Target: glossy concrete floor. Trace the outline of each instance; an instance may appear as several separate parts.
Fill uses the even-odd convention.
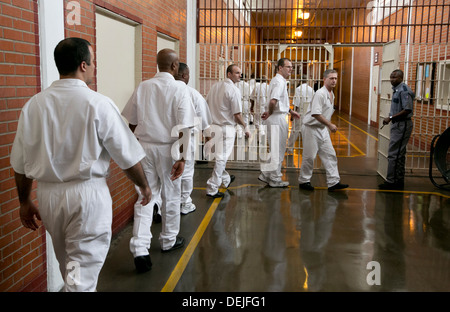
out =
[[[99,278],[98,292],[148,292],[314,292],[319,291],[338,292],[450,291],[450,192],[440,190],[434,187],[427,176],[407,175],[405,191],[379,191],[376,186],[384,181],[376,173],[376,130],[348,118],[337,116],[339,131],[346,138],[348,146],[338,150],[341,181],[350,184],[350,189],[328,193],[324,172],[319,169],[315,173],[311,183],[319,188],[312,192],[299,190],[297,181],[298,169],[284,169],[284,178],[290,182],[290,188],[278,189],[269,188],[257,180],[259,172],[255,167],[236,164],[229,164],[229,173],[236,175],[236,180],[226,192],[223,199],[213,199],[205,197],[205,184],[211,173],[212,163],[197,165],[194,177],[193,200],[197,207],[196,211],[182,217],[180,235],[186,238],[186,247],[169,253],[161,253],[158,240],[161,224],[152,225],[153,240],[150,252],[154,266],[151,271],[141,274],[136,273],[128,245],[132,230],[132,223],[113,238],[109,254]]]

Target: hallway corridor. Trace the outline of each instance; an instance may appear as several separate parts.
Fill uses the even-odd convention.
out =
[[[278,189],[269,188],[257,179],[259,171],[255,168],[234,163],[229,165],[229,172],[237,177],[222,199],[213,199],[205,197],[205,183],[211,172],[212,163],[196,165],[192,198],[197,207],[196,212],[182,216],[180,236],[186,237],[186,247],[169,253],[161,253],[158,238],[161,224],[152,225],[153,238],[150,253],[153,264],[152,270],[143,274],[136,273],[128,246],[132,230],[132,223],[114,238],[109,254],[99,278],[98,292],[157,292],[161,291],[190,292],[311,292],[319,291],[362,292],[398,291],[417,292],[450,291],[450,192],[436,190],[426,176],[407,175],[404,191],[379,191],[376,186],[384,180],[376,174],[377,130],[352,121],[345,116],[336,116],[339,127],[338,133],[343,139],[337,152],[342,181],[351,185],[344,191],[328,192],[323,171],[317,169],[311,182],[317,189],[312,192],[300,190],[297,183],[298,169],[284,169],[285,179],[290,182],[290,188]]]

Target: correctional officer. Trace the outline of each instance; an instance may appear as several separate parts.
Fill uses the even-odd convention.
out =
[[[403,81],[403,72],[398,69],[392,72],[390,76],[390,80],[393,87],[393,92],[390,112],[388,117],[383,120],[383,126],[392,122],[390,130],[390,141],[388,153],[388,167],[386,179],[384,183],[379,185],[379,189],[392,190],[404,189],[405,166],[406,154],[406,148],[412,132],[413,127],[413,123],[411,119],[413,115],[413,103],[414,93]]]
[[[93,81],[95,68],[93,49],[88,41],[78,38],[68,38],[61,41],[54,50],[54,57],[61,79],[53,82],[50,87],[31,98],[26,104],[21,113],[11,155],[11,164],[14,169],[20,204],[20,217],[23,225],[33,230],[38,228],[37,218],[42,221],[51,238],[64,282],[64,291],[95,291],[99,273],[103,265],[110,245],[112,216],[112,200],[106,181],[111,157],[136,185],[142,194],[141,205],[147,205],[152,195],[140,163],[145,156],[144,150],[123,121],[117,108],[112,100],[90,89],[88,85]],[[39,209],[33,204],[30,195],[33,179],[38,181],[37,196],[39,204]]]
[[[303,148],[302,161],[299,178],[299,188],[306,190],[315,190],[310,181],[313,173],[314,159],[318,153],[326,172],[328,190],[332,191],[349,187],[348,185],[340,183],[336,153],[332,144],[329,131],[333,132],[337,132],[337,126],[331,122],[331,118],[334,112],[334,95],[332,91],[337,82],[337,72],[332,69],[324,71],[324,86],[316,92],[310,105],[303,119],[303,125],[301,129],[303,144]]]
[[[178,236],[180,225],[181,179],[185,164],[185,157],[178,155],[177,144],[179,137],[188,138],[182,142],[183,153],[188,150],[190,141],[190,130],[194,125],[195,111],[186,84],[180,81],[176,81],[174,77],[178,72],[179,62],[177,54],[172,49],[163,49],[157,55],[157,63],[159,71],[154,77],[140,83],[126,105],[122,113],[127,120],[146,153],[143,165],[146,176],[155,197],[147,206],[141,205],[139,198],[135,205],[133,233],[130,243],[130,248],[138,272],[144,272],[151,269],[151,263],[149,251],[152,235],[150,229],[152,222],[155,200],[161,195],[162,203],[161,207],[162,229],[159,238],[161,249],[164,253],[184,246],[184,238]]]
[[[187,86],[191,99],[193,103],[197,119],[194,129],[191,132],[191,143],[190,145],[191,149],[187,154],[191,156],[186,160],[185,167],[181,180],[181,214],[184,215],[194,211],[197,207],[192,202],[191,194],[193,189],[193,181],[195,158],[196,148],[197,150],[199,141],[196,141],[200,134],[194,131],[203,131],[207,129],[212,122],[212,120],[208,105],[204,97],[195,89],[189,86]],[[190,75],[189,67],[184,63],[180,63],[178,73],[175,79],[183,81],[186,85],[189,83]]]
[[[271,187],[288,187],[289,181],[282,181],[281,165],[284,159],[286,148],[286,143],[288,136],[288,123],[285,116],[290,113],[292,117],[297,119],[301,116],[296,112],[290,109],[290,105],[287,87],[287,83],[286,79],[290,76],[293,67],[291,61],[286,58],[282,58],[278,61],[277,68],[277,75],[270,81],[268,96],[269,102],[267,105],[266,110],[261,117],[267,127],[269,144],[271,152],[271,164],[261,163],[261,172],[258,178],[262,182],[266,183]],[[278,144],[278,154],[275,146],[273,143]],[[278,138],[273,137],[278,132]]]
[[[307,83],[307,78],[306,74],[303,78],[303,83],[299,84],[295,91],[293,102],[294,110],[302,116],[305,114],[307,109],[311,102],[315,92]],[[298,119],[291,119],[292,123],[292,127],[290,135],[288,141],[288,145],[287,150],[288,154],[292,154],[295,146],[295,142],[296,142],[300,134],[301,128],[302,118]]]
[[[228,66],[226,72],[227,78],[214,84],[209,91],[206,99],[212,116],[212,126],[204,134],[208,141],[205,146],[205,153],[210,159],[212,155],[212,149],[214,148],[215,163],[212,175],[207,182],[206,195],[215,198],[224,197],[224,193],[218,191],[222,184],[228,188],[235,178],[232,174],[231,177],[225,169],[227,161],[232,152],[236,135],[235,125],[238,124],[244,128],[244,132],[247,139],[250,135],[249,129],[242,116],[241,95],[239,90],[235,84],[240,81],[241,70],[237,65],[233,64]],[[214,139],[211,138],[214,132]]]

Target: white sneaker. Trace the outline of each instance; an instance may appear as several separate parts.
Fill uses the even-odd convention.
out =
[[[196,206],[192,203],[188,205],[184,204],[181,205],[181,209],[180,210],[182,215],[185,215],[190,213],[196,210]]]
[[[281,188],[289,186],[289,182],[280,180],[276,180],[278,181],[270,181],[269,184],[270,187],[279,188]]]
[[[265,183],[269,183],[269,182],[261,172],[258,178],[259,181],[260,179],[260,181]]]

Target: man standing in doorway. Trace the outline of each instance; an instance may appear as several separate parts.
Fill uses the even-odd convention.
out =
[[[151,192],[140,162],[146,155],[139,143],[123,121],[115,104],[108,98],[90,89],[88,85],[93,81],[95,69],[93,49],[89,42],[80,38],[67,38],[58,43],[54,52],[55,61],[60,77],[51,86],[30,99],[22,110],[11,154],[11,164],[14,169],[20,204],[20,217],[24,227],[35,230],[39,227],[35,219],[41,220],[52,238],[55,253],[65,285],[62,291],[74,291],[78,292],[95,291],[99,274],[107,255],[110,246],[112,218],[112,200],[106,180],[111,157],[139,189],[142,195],[140,204],[145,205],[150,202]],[[35,206],[30,197],[33,180],[38,180],[37,194],[39,209]],[[74,276],[74,272],[69,270],[74,265],[79,266],[79,276]]]
[[[266,183],[271,187],[287,187],[290,183],[286,181],[282,181],[281,167],[283,162],[286,149],[286,143],[288,136],[288,123],[285,116],[290,113],[292,117],[297,119],[301,116],[296,112],[290,109],[290,105],[286,79],[290,76],[293,68],[291,61],[286,58],[281,58],[277,64],[277,74],[271,81],[269,85],[268,97],[269,101],[265,111],[261,117],[267,127],[268,138],[272,160],[273,165],[268,165],[261,162],[261,172],[258,178],[262,182]],[[278,154],[277,150],[272,143],[278,144]],[[278,133],[278,138],[272,137]]]
[[[135,205],[133,232],[133,236],[130,241],[130,250],[133,255],[136,268],[138,272],[145,272],[151,269],[152,264],[150,258],[149,251],[152,235],[150,229],[152,224],[154,204],[160,195],[162,202],[161,206],[162,228],[159,238],[162,252],[168,252],[184,246],[184,238],[178,235],[180,227],[181,178],[185,165],[185,157],[172,154],[172,147],[181,136],[190,138],[190,131],[194,124],[195,111],[185,83],[175,80],[179,67],[179,61],[177,53],[170,49],[164,49],[157,53],[157,63],[159,71],[154,77],[140,83],[126,105],[122,113],[147,154],[142,163],[146,176],[154,195],[150,203],[146,206],[142,205],[139,199]],[[183,149],[189,149],[190,139],[184,141]],[[171,135],[176,130],[177,136]],[[140,199],[141,195],[138,189]]]
[[[224,193],[218,191],[222,183],[227,189],[236,177],[230,174],[225,170],[227,161],[232,152],[236,135],[235,125],[238,124],[243,127],[245,135],[248,138],[250,134],[249,130],[242,116],[241,93],[235,84],[240,81],[241,70],[237,65],[233,64],[228,66],[226,72],[227,78],[214,84],[209,91],[206,99],[212,116],[212,126],[204,134],[208,141],[205,146],[205,154],[208,158],[211,153],[209,150],[215,142],[215,163],[212,175],[207,182],[206,195],[215,198],[224,197]],[[214,131],[214,141],[210,139]]]
[[[413,105],[414,93],[403,81],[403,71],[397,69],[392,72],[390,76],[390,80],[393,87],[393,92],[390,112],[388,117],[383,120],[383,125],[387,125],[392,121],[390,132],[390,141],[388,153],[388,167],[386,179],[384,183],[379,185],[379,188],[385,190],[400,190],[404,188],[405,167],[406,157],[406,147],[412,133],[413,125],[411,118],[413,115]]]
[[[314,96],[311,104],[308,108],[303,120],[303,125],[301,130],[303,142],[303,148],[302,161],[299,178],[299,185],[300,189],[309,190],[315,190],[310,182],[313,172],[314,161],[318,153],[326,172],[328,190],[331,191],[347,188],[348,184],[341,184],[340,179],[336,154],[332,144],[329,131],[333,132],[337,132],[337,126],[331,122],[331,118],[334,112],[334,95],[332,91],[337,83],[337,73],[334,69],[329,69],[324,72],[323,80],[325,85],[317,91]]]

